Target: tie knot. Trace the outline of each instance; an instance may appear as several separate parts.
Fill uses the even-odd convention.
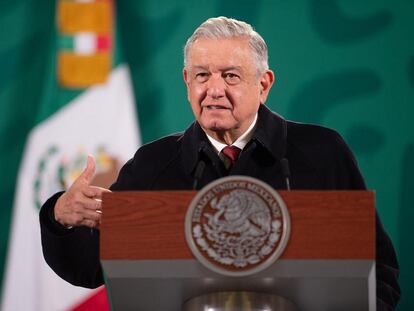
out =
[[[231,160],[231,165],[235,165],[234,164],[238,158],[241,151],[241,149],[235,146],[227,146],[223,148],[222,152],[225,156]]]

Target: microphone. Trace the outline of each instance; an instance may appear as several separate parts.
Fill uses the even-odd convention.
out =
[[[200,160],[197,165],[196,169],[195,170],[193,186],[193,190],[197,190],[198,183],[201,178],[202,178],[204,170],[206,165],[204,161],[202,160]]]
[[[206,143],[205,142],[201,142],[198,152],[199,160],[196,167],[194,175],[193,190],[197,190],[197,186],[203,175],[204,171],[206,165],[204,160],[200,159],[201,157],[201,154],[205,147],[206,147]]]
[[[286,189],[289,191],[291,190],[290,185],[290,172],[289,163],[287,158],[282,158],[280,161],[281,168],[283,177],[284,177],[286,185]]]

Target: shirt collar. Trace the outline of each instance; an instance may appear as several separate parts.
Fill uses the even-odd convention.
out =
[[[259,145],[276,159],[280,159],[284,157],[286,151],[287,129],[287,123],[281,116],[271,111],[264,105],[260,105],[257,118],[256,124],[253,124],[253,128],[250,141]],[[212,156],[217,153],[199,124],[195,120],[187,129],[184,134],[179,139],[182,143],[182,164],[186,171],[191,172],[195,167],[199,160],[202,153],[210,154]]]
[[[238,138],[236,140],[231,146],[235,146],[242,150],[243,150],[246,145],[250,140],[253,136],[256,125],[257,123],[258,115],[257,112],[253,121],[247,130]],[[215,139],[206,133],[206,135],[208,139],[215,149],[218,154],[228,145],[221,142]]]

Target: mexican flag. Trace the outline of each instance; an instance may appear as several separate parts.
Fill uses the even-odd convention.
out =
[[[132,157],[140,142],[135,105],[128,67],[120,61],[115,61],[116,39],[113,31],[114,19],[113,3],[109,1],[73,1],[63,0],[57,2],[55,20],[57,31],[51,38],[53,42],[52,63],[35,112],[42,115],[39,122],[35,123],[28,134],[17,178],[9,242],[2,289],[1,310],[109,310],[104,287],[94,290],[75,287],[59,278],[46,263],[42,255],[38,214],[42,203],[55,192],[68,188],[85,167],[88,154],[94,155],[96,162],[96,174],[92,184],[107,188],[115,179],[122,164]],[[56,108],[56,102],[62,101],[62,97],[70,100]]]

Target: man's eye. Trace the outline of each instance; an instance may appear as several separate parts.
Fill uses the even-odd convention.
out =
[[[226,82],[230,84],[238,84],[236,83],[240,82],[240,78],[237,74],[231,73],[225,73],[223,76]]]
[[[199,72],[201,73],[197,73],[195,76],[197,81],[199,82],[203,82],[207,81],[209,74],[206,72]]]

